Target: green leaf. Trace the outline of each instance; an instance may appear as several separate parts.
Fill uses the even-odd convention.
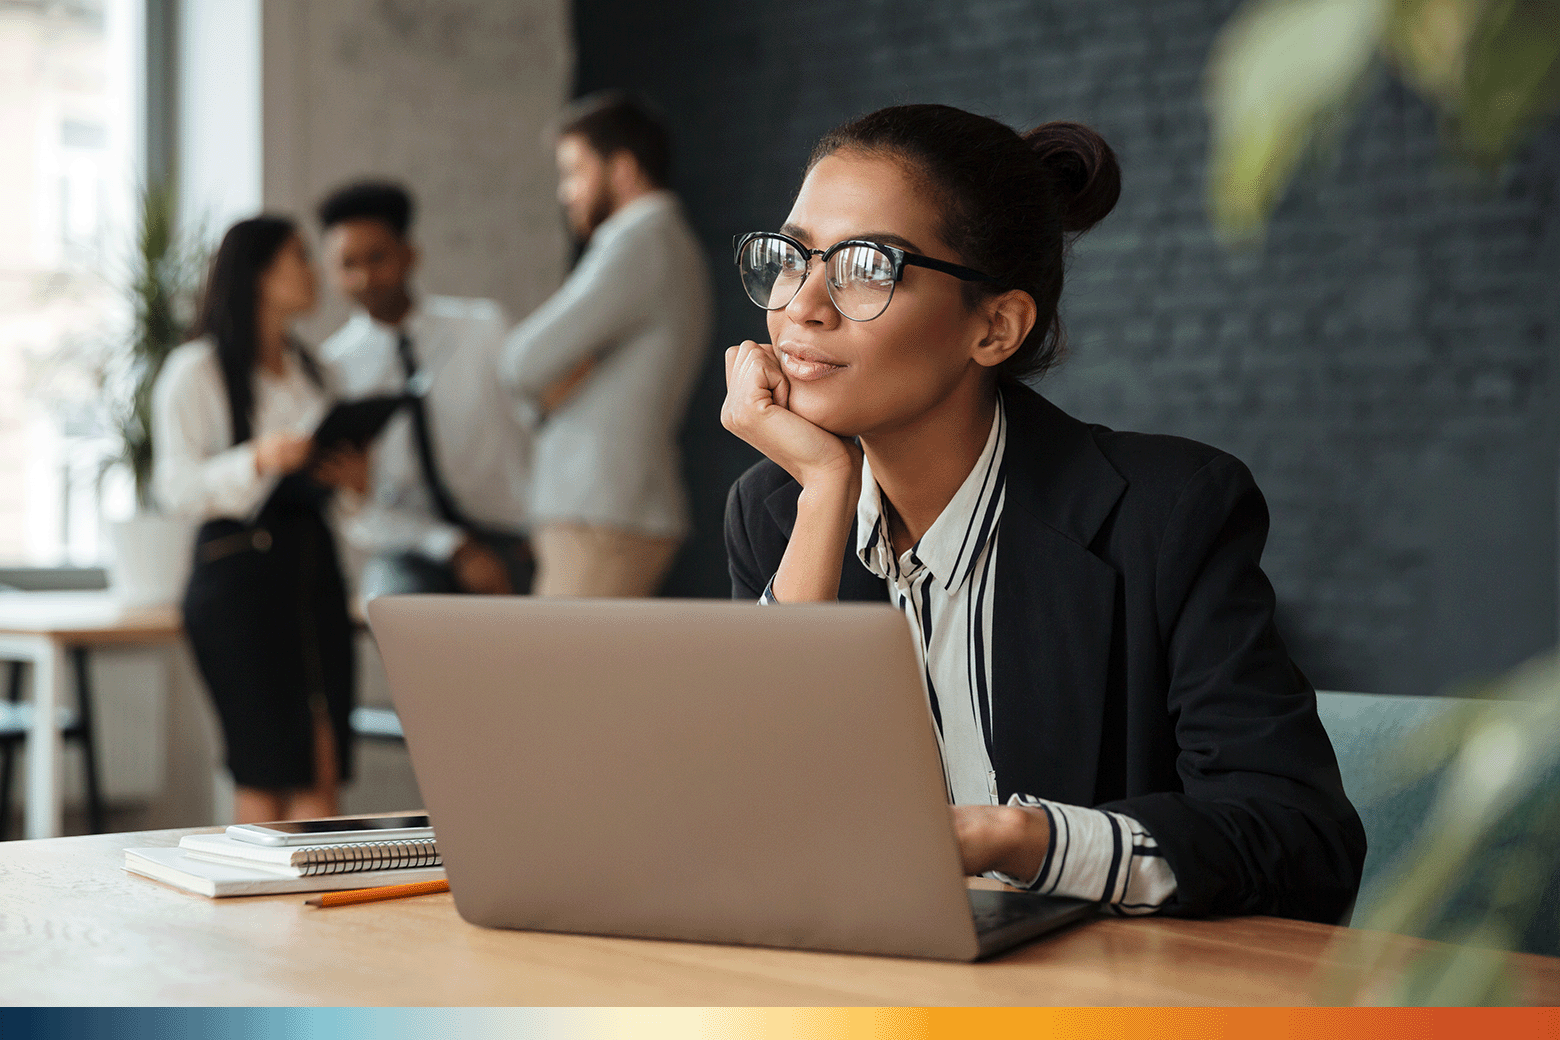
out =
[[[1207,100],[1212,125],[1212,149],[1208,184],[1210,214],[1217,229],[1229,239],[1250,238],[1259,232],[1317,133],[1336,123],[1351,99],[1357,96],[1385,31],[1388,0],[1257,0],[1238,11],[1216,40],[1209,64]]]
[[[1455,146],[1470,160],[1486,168],[1497,166],[1511,155],[1527,136],[1560,108],[1560,4],[1552,0],[1503,0],[1491,4],[1469,42],[1462,100],[1452,115]]]
[[[1390,9],[1384,44],[1386,54],[1410,86],[1446,110],[1459,104],[1463,94],[1469,41],[1489,7],[1489,0],[1395,0]]]
[[[126,343],[117,354],[108,392],[109,404],[123,447],[122,457],[134,477],[139,505],[151,507],[151,474],[153,462],[151,435],[152,390],[166,357],[187,337],[187,324],[183,318],[204,258],[177,231],[177,195],[170,184],[144,185],[139,193],[137,223],[123,284],[134,318]]]

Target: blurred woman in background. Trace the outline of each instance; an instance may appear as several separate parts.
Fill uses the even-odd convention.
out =
[[[352,634],[345,588],[326,511],[336,487],[363,492],[367,472],[361,452],[340,452],[319,459],[309,435],[331,402],[321,368],[289,332],[292,322],[316,306],[316,276],[295,225],[286,218],[263,216],[238,222],[225,234],[210,269],[197,319],[196,338],[170,354],[154,390],[155,491],[165,510],[202,521],[196,540],[193,572],[182,604],[185,628],[219,716],[236,789],[235,816],[242,823],[330,815],[337,810],[337,787],[350,773],[349,717],[354,689]]]

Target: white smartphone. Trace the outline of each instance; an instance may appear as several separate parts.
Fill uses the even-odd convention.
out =
[[[434,833],[427,815],[412,815],[283,821],[255,824],[230,825],[226,831],[228,836],[240,841],[273,846],[329,844],[355,842],[404,840],[434,838]]]

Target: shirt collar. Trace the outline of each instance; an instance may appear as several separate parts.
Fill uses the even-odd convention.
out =
[[[411,301],[411,305],[399,323],[394,325],[381,322],[370,315],[365,309],[358,308],[353,315],[374,329],[393,338],[397,337],[403,332],[413,335],[424,313],[422,298],[414,296]]]
[[[918,542],[895,558],[890,549],[889,526],[880,489],[871,472],[870,463],[863,457],[862,486],[857,508],[857,555],[865,567],[879,577],[892,581],[912,577],[926,568],[950,594],[969,577],[989,540],[994,536],[1001,510],[1005,480],[1006,417],[1001,392],[984,449],[955,495]]]
[[[355,307],[348,319],[348,326],[355,330],[355,335],[382,338],[393,346],[396,341],[403,332],[416,342],[419,328],[425,313],[421,299],[414,297],[411,306],[398,325],[383,323],[374,318],[363,307]]]

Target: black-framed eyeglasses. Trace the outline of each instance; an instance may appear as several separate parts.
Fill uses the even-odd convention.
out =
[[[974,269],[914,253],[886,244],[863,239],[847,239],[824,249],[812,249],[786,235],[768,232],[754,232],[734,237],[734,256],[747,296],[764,310],[780,310],[792,303],[809,273],[812,256],[820,257],[826,273],[826,287],[831,301],[842,316],[853,321],[868,321],[881,315],[886,309],[906,266],[916,266],[945,273],[965,281],[992,282],[996,279]]]

